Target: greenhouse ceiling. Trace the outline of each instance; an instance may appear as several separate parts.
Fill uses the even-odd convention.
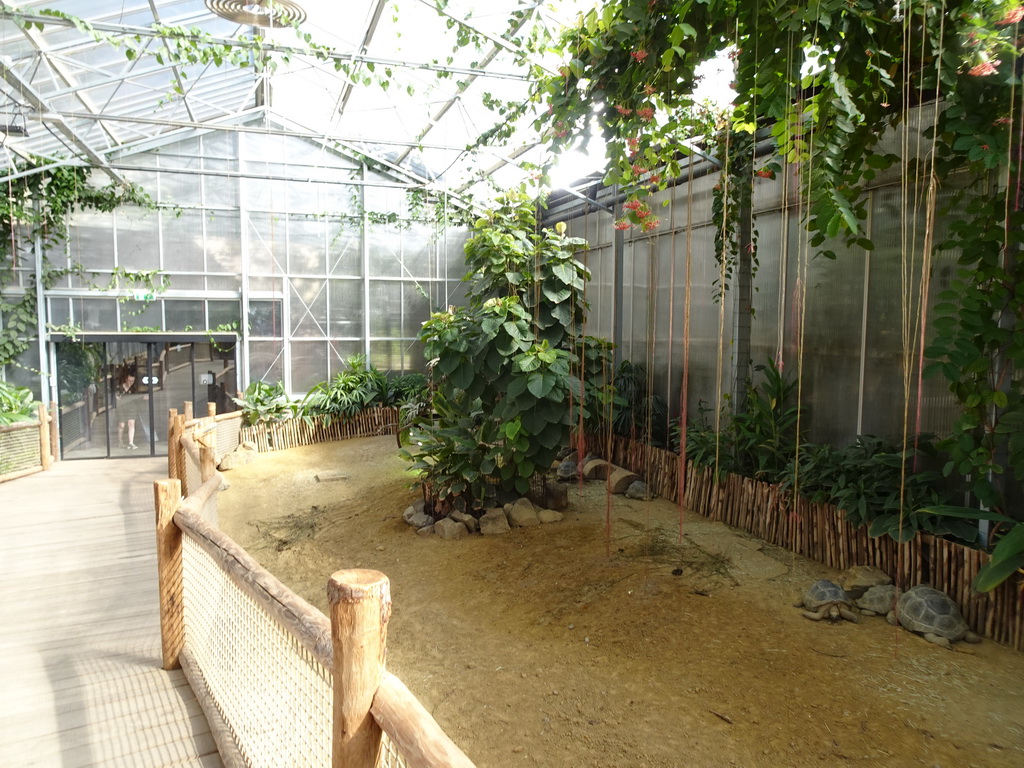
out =
[[[266,16],[268,0],[43,0],[0,4],[0,181],[13,178],[26,157],[42,157],[46,164],[87,164],[118,180],[127,157],[205,131],[281,133],[306,137],[366,158],[408,184],[459,195],[479,191],[516,185],[546,158],[529,109],[508,124],[504,141],[481,139],[500,131],[507,119],[487,104],[525,102],[530,86],[528,71],[519,58],[518,40],[534,27],[556,29],[561,25],[548,4],[529,0],[450,0],[288,0],[275,10],[300,23],[297,28],[252,25]],[[203,49],[222,52],[221,62],[200,60]],[[238,41],[262,37],[262,53]]]

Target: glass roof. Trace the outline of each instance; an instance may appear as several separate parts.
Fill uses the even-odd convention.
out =
[[[483,178],[494,175],[506,187],[527,176],[523,163],[543,164],[545,152],[532,128],[533,112],[517,120],[508,143],[467,150],[486,131],[504,119],[484,106],[487,96],[521,103],[529,93],[527,71],[515,63],[516,13],[525,14],[526,24],[533,24],[541,13],[551,27],[552,4],[529,0],[449,1],[419,0],[296,0],[308,15],[300,30],[330,52],[330,62],[299,53],[274,56],[278,66],[271,74],[253,66],[171,63],[157,25],[189,27],[227,43],[255,29],[218,17],[199,0],[40,0],[4,3],[0,21],[0,180],[10,177],[15,161],[30,154],[61,162],[85,163],[103,168],[113,179],[120,176],[119,163],[132,154],[201,130],[283,130],[313,137],[380,162],[401,180],[452,193],[483,193]],[[292,28],[255,30],[270,44],[296,49],[304,45]],[[479,43],[454,50],[459,27],[476,35]],[[85,20],[96,31],[80,30],[60,13]],[[12,18],[12,6],[32,23],[20,26]],[[128,56],[118,40],[135,44],[139,54]]]

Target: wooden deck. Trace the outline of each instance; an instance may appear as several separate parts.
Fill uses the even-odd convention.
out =
[[[163,766],[221,767],[208,725],[181,671],[161,671],[152,481],[166,476],[166,458],[58,462],[51,470],[0,485],[0,589],[0,766],[157,768]]]

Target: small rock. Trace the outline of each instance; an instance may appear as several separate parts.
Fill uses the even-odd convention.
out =
[[[417,529],[416,534],[422,537],[428,537],[433,535],[433,525],[429,525]]]
[[[218,469],[222,471],[226,471],[255,462],[257,454],[254,451],[242,450],[236,450],[223,456],[218,465]]]
[[[517,746],[512,749],[513,753],[522,753],[524,749],[522,746]]]
[[[434,522],[433,518],[429,515],[423,512],[419,512],[414,514],[406,520],[409,525],[418,529],[430,526],[432,526]]]
[[[484,535],[498,535],[507,533],[511,530],[503,508],[493,508],[486,511],[479,521],[480,532]]]
[[[514,503],[511,509],[508,513],[508,522],[511,527],[523,527],[536,525],[540,524],[536,509],[532,503],[528,499],[522,498]]]
[[[423,500],[421,499],[414,502],[409,506],[406,509],[403,514],[403,519],[407,524],[411,524],[410,520],[416,515],[425,513],[425,506]]]
[[[383,545],[379,545],[376,547],[376,551],[381,552],[385,551],[385,547]]]
[[[448,516],[452,519],[464,525],[467,529],[469,533],[476,533],[479,527],[477,520],[473,515],[465,512],[453,512]]]
[[[546,501],[544,506],[559,511],[565,510],[569,506],[568,489],[568,485],[557,483],[552,483],[547,486],[546,493]]]
[[[447,540],[451,540],[460,539],[468,536],[469,532],[466,526],[461,522],[455,520],[450,517],[446,517],[434,524],[433,528],[433,532],[441,538]]]
[[[231,486],[230,482],[227,479],[222,473],[220,477],[221,481],[221,484],[219,488],[220,491],[224,491],[228,490]]]
[[[648,485],[643,480],[636,480],[630,484],[625,493],[627,498],[649,501],[654,497]]]
[[[891,584],[892,578],[878,567],[858,565],[850,567],[839,576],[838,583],[853,600],[862,597],[870,587]]]
[[[549,523],[560,522],[563,518],[562,513],[549,509],[542,509],[537,512],[537,517],[540,523],[545,524]]]

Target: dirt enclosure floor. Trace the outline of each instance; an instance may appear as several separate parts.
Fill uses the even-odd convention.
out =
[[[232,486],[220,495],[220,525],[281,580],[326,612],[325,583],[335,569],[351,567],[378,569],[391,578],[394,610],[388,633],[388,664],[480,768],[527,766],[647,767],[652,768],[852,766],[1024,767],[1024,655],[988,642],[946,650],[867,616],[858,624],[807,621],[792,604],[809,582],[836,572],[695,515],[686,515],[678,545],[679,508],[666,501],[643,502],[613,497],[610,537],[606,533],[607,498],[601,483],[573,486],[563,522],[453,541],[420,537],[402,521],[402,510],[417,497],[392,437],[360,439],[260,455],[256,462],[226,474]]]

